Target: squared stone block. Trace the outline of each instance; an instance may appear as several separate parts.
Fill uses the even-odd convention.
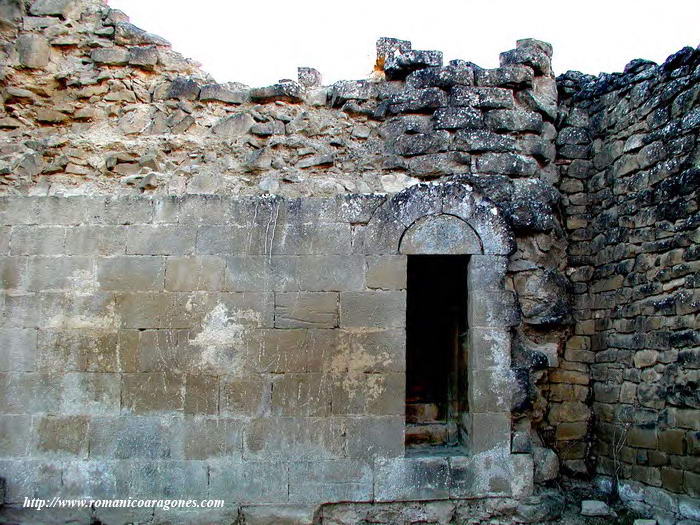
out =
[[[244,292],[249,291],[297,291],[301,289],[299,281],[299,263],[300,257],[272,256],[232,256],[226,258],[225,282],[224,289],[228,291]]]
[[[349,457],[362,459],[403,457],[405,450],[405,417],[401,416],[364,416],[347,418],[347,453]]]
[[[317,503],[347,501],[359,502],[372,500],[373,490],[373,473],[370,462],[364,461],[343,459],[334,461],[302,462],[292,462],[289,466],[289,500],[298,503]]]
[[[63,255],[65,246],[66,229],[59,226],[16,226],[12,228],[11,247],[11,255]]]
[[[105,226],[96,225],[92,226],[78,226],[66,229],[65,252],[68,255],[100,255],[104,256],[121,255],[125,255],[126,251],[126,228],[123,226]]]
[[[0,372],[29,372],[36,370],[37,338],[37,330],[29,328],[0,328]]]
[[[190,344],[190,330],[170,330],[166,329],[150,330],[141,329],[137,331],[131,330],[126,331],[122,330],[119,337],[120,341],[124,343],[124,348],[120,344],[119,352],[120,362],[126,365],[125,372],[151,372],[184,373],[188,371],[195,371],[198,356],[196,351]],[[133,334],[133,337],[128,337],[127,333]]]
[[[512,400],[512,394],[516,386],[514,376],[510,368],[492,368],[490,369],[469,369],[469,413],[497,412],[510,412]]]
[[[152,373],[128,373],[122,375],[122,410],[137,414],[157,412],[182,411],[184,407],[184,377],[180,374],[154,372]]]
[[[102,289],[113,291],[131,291],[138,292],[163,290],[165,274],[165,259],[161,257],[141,256],[118,256],[107,258],[100,258],[97,262],[97,278]]]
[[[340,294],[340,327],[345,328],[399,328],[405,326],[406,310],[406,293],[402,291],[381,292],[376,290],[375,292],[346,292]]]
[[[60,409],[60,413],[64,414],[89,415],[119,414],[121,407],[121,379],[119,374],[105,373],[82,373],[72,372],[62,375],[61,384],[62,395]]]
[[[62,388],[61,377],[55,374],[49,374],[31,372],[27,373],[0,373],[0,404],[6,414],[61,413]]]
[[[219,410],[219,380],[216,376],[188,374],[186,378],[186,384],[184,404],[184,410],[185,414],[217,414]]]
[[[248,226],[232,225],[210,225],[200,226],[197,231],[196,246],[196,253],[207,255],[230,255],[234,256],[251,255],[268,255],[272,253],[272,245],[274,241],[275,230],[273,225],[253,225]]]
[[[117,334],[110,331],[82,329],[84,330],[43,330],[39,332],[37,367],[40,371],[51,373],[66,371],[101,372],[119,372],[119,351]]]
[[[154,213],[153,201],[149,198],[143,197],[129,197],[123,196],[115,197],[109,196],[103,199],[99,198],[94,199],[93,203],[89,210],[90,224],[119,225],[124,225],[147,224],[151,223]]]
[[[350,224],[344,223],[314,223],[298,224],[292,223],[282,225],[276,230],[274,241],[272,245],[272,253],[278,255],[343,255],[352,253],[352,237]]]
[[[229,416],[248,417],[262,415],[269,405],[270,391],[270,384],[261,376],[254,375],[249,377],[225,376],[221,377],[219,390],[220,394],[219,406],[219,410],[221,414]]]
[[[16,459],[0,460],[0,469],[6,481],[4,502],[6,506],[11,505],[20,506],[24,501],[24,497],[47,499],[54,497],[62,492],[62,469],[60,464],[53,461],[35,460],[26,458]]]
[[[116,494],[116,480],[114,470],[114,462],[99,460],[94,461],[86,460],[75,460],[66,463],[62,473],[62,480],[63,486],[62,495],[67,498],[106,499],[114,498]]]
[[[342,364],[335,360],[339,347],[337,331],[324,329],[276,329],[259,331],[260,337],[258,352],[253,358],[248,360],[247,364],[254,367],[259,372],[276,373],[313,372],[345,370]]]
[[[115,466],[115,476],[117,483],[115,494],[122,498],[127,497],[138,499],[208,499],[208,489],[209,470],[205,461],[177,461],[163,460],[159,461],[145,460],[118,461]]]
[[[510,327],[517,325],[520,319],[520,314],[514,293],[510,291],[490,292],[492,291],[481,291],[471,292],[468,295],[468,323],[470,327],[491,327],[495,328]]]
[[[173,298],[171,294],[157,293],[124,293],[116,296],[116,312],[122,328],[141,329],[155,329],[169,327],[173,324],[169,322],[173,306]],[[184,326],[176,325],[176,327],[188,328],[191,326]]]
[[[147,459],[151,460],[166,459],[180,459],[184,457],[183,447],[185,430],[182,418],[165,417],[121,416],[111,417],[95,417],[91,419],[89,431],[89,444],[90,458],[102,460]]]
[[[468,273],[468,289],[470,293],[477,293],[481,291],[488,291],[497,292],[505,290],[505,278],[508,262],[508,257],[496,255],[472,255],[469,260]]]
[[[509,330],[501,328],[487,328],[473,327],[468,330],[468,362],[469,369],[478,369],[497,368],[506,369],[510,367],[511,363],[511,336]]]
[[[271,415],[276,416],[289,416],[293,417],[304,416],[315,416],[324,417],[329,415],[331,410],[331,393],[332,381],[330,377],[319,373],[305,373],[301,374],[291,373],[286,373],[274,379],[272,383],[271,406]]]
[[[0,288],[4,290],[15,290],[27,288],[27,277],[28,257],[16,257],[0,256]]]
[[[484,452],[473,456],[457,456],[449,458],[450,468],[450,496],[455,499],[469,497],[511,497],[522,498],[531,495],[533,488],[533,461],[531,455],[512,455],[506,450]]]
[[[198,256],[196,257],[168,257],[166,260],[165,289],[171,291],[193,291],[197,290],[216,291],[221,291],[223,288],[225,261],[219,257],[211,256]]]
[[[39,256],[29,258],[27,269],[27,289],[32,291],[53,290],[73,290],[83,288],[90,289],[94,288],[94,264],[92,259],[85,257],[47,257]]]
[[[242,504],[282,504],[288,502],[288,473],[286,464],[272,462],[212,460],[208,462],[209,470],[209,497],[215,499],[224,499],[228,502]]]
[[[333,328],[338,326],[338,294],[330,292],[305,292],[301,293],[275,293],[275,328]]]
[[[406,289],[407,281],[407,257],[403,255],[369,256],[366,258],[367,270],[366,277],[367,287],[371,289],[392,290],[402,290]]]
[[[63,456],[83,458],[87,458],[88,452],[88,432],[89,418],[85,416],[44,416],[35,420],[35,430],[37,437],[36,454],[48,456]]]
[[[511,439],[511,417],[509,412],[505,413],[470,413],[471,425],[469,431],[469,444],[468,449],[470,453],[474,455],[495,450],[499,450],[510,451]]]
[[[11,231],[13,229],[9,226],[0,226],[0,255],[9,255]]]
[[[378,460],[375,469],[375,501],[413,501],[449,499],[449,467],[447,458],[441,457],[426,457],[424,458],[398,458]]]
[[[186,459],[202,460],[216,458],[240,459],[242,455],[242,432],[244,421],[237,419],[189,417],[185,419],[184,454]]]
[[[187,195],[178,200],[179,208],[177,211],[177,222],[181,224],[225,224],[231,219],[231,215],[230,211],[231,205],[229,197],[217,195]]]
[[[406,334],[403,328],[396,329],[360,331],[350,330],[339,330],[336,352],[333,354],[329,369],[332,373],[343,374],[399,372],[404,373],[406,369]]]
[[[350,291],[363,290],[365,286],[365,278],[364,257],[358,256],[340,256],[336,255],[320,256],[299,256],[298,263],[299,289],[303,291]]]
[[[196,228],[187,226],[147,225],[131,226],[127,228],[127,254],[136,255],[184,255],[193,254],[195,247],[195,241],[197,232]]]
[[[32,430],[32,417],[28,415],[3,415],[0,415],[0,457],[6,458],[19,457],[24,457],[29,455],[34,437]]]
[[[326,459],[339,459],[345,457],[346,443],[346,422],[340,418],[318,417],[261,417],[250,421],[245,430],[244,439],[244,459],[271,461],[279,460],[314,461]]]
[[[352,372],[344,376],[342,380],[333,382],[331,398],[333,415],[379,415],[383,416],[398,415],[403,415],[405,408],[405,373],[374,373]]]

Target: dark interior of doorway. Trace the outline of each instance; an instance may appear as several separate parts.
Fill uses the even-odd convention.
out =
[[[465,442],[465,416],[468,412],[467,399],[467,351],[466,344],[467,322],[467,278],[468,256],[454,255],[410,255],[407,264],[407,296],[406,353],[407,357],[406,412],[406,450],[453,447]]]

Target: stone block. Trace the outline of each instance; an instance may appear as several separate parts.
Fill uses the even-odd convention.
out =
[[[371,501],[373,494],[373,473],[370,462],[350,459],[314,462],[292,462],[289,466],[289,500],[298,503],[321,503],[335,501]]]
[[[40,418],[36,422],[37,443],[35,452],[40,455],[57,456],[65,456],[83,458],[87,458],[88,452],[88,431],[89,419],[84,416],[45,416]]]
[[[62,390],[61,378],[53,374],[33,373],[0,373],[0,406],[4,406],[4,413],[9,414],[60,413]]]
[[[300,290],[299,273],[299,257],[259,256],[234,256],[226,258],[225,281],[224,286],[225,290],[239,292],[269,290],[274,291],[296,291]]]
[[[0,457],[6,458],[17,457],[24,457],[29,455],[33,439],[32,424],[32,417],[27,415],[0,415]]]
[[[244,433],[244,459],[271,461],[286,459],[316,461],[326,459],[339,459],[345,457],[346,441],[346,426],[343,420],[339,418],[297,417],[263,417],[251,420]]]
[[[113,498],[116,493],[116,482],[114,468],[114,463],[99,460],[95,461],[85,460],[74,460],[64,463],[62,478],[63,485],[62,496],[68,498],[102,498],[106,499]]]
[[[102,289],[113,291],[130,291],[139,292],[163,290],[165,274],[165,258],[161,257],[141,256],[116,256],[118,257],[100,258],[97,262],[97,279]]]
[[[403,415],[405,408],[405,373],[359,373],[351,370],[342,381],[332,381],[331,387],[332,411],[334,415],[378,415],[382,416]]]
[[[273,416],[286,416],[290,417],[309,416],[325,417],[329,415],[331,410],[331,377],[318,373],[305,373],[301,374],[287,373],[273,380],[272,384],[271,405],[271,412]]]
[[[658,435],[658,444],[659,450],[673,454],[684,455],[686,449],[685,440],[686,434],[685,430],[675,429],[660,431]]]
[[[156,461],[140,459],[136,460],[122,461],[114,463],[116,484],[115,493],[122,497],[130,497],[136,499],[205,499],[209,496],[207,490],[209,475],[208,465],[203,461],[180,461],[164,460]]]
[[[12,228],[11,247],[11,255],[60,255],[64,253],[66,229],[59,226],[16,226]]]
[[[75,226],[66,230],[65,245],[65,253],[68,255],[100,255],[104,256],[121,255],[125,255],[126,237],[126,228],[118,226]]]
[[[447,107],[437,109],[433,115],[435,129],[442,130],[467,129],[473,130],[484,128],[484,118],[482,112],[471,107]]]
[[[109,48],[101,48],[93,49],[90,54],[90,57],[92,61],[98,64],[111,65],[124,65],[128,63],[129,59],[129,52],[127,49],[119,47],[113,47]]]
[[[16,47],[19,57],[20,64],[25,67],[31,69],[39,69],[44,68],[48,65],[50,58],[50,48],[47,40],[43,35],[29,34],[22,34],[17,38]]]
[[[0,226],[0,255],[9,255],[10,247],[10,240],[12,228],[8,226]]]
[[[511,153],[485,153],[476,158],[476,163],[475,172],[481,174],[520,176],[526,177],[535,175],[539,169],[537,161],[530,157]]]
[[[397,328],[405,326],[406,293],[402,291],[384,292],[374,291],[376,292],[344,292],[340,294],[340,327],[345,328],[369,328],[373,327],[380,328]]]
[[[510,291],[492,292],[484,292],[469,294],[468,299],[468,315],[469,319],[468,323],[470,327],[489,327],[498,328],[515,326],[519,321],[520,317],[514,294]]]
[[[251,503],[262,504],[282,504],[288,502],[288,474],[286,465],[274,462],[238,461],[218,460],[220,461],[208,461],[209,475],[209,491],[210,497],[223,498],[227,500],[241,504]]]
[[[7,506],[11,504],[18,506],[24,503],[24,497],[49,499],[62,492],[62,467],[54,461],[34,460],[25,458],[18,459],[0,460],[0,468],[6,481],[4,504]],[[45,509],[42,508],[43,516],[39,517],[39,522],[45,519]]]
[[[189,417],[184,420],[184,459],[202,460],[214,458],[225,458],[231,460],[241,459],[242,454],[242,439],[243,421],[236,419]]]
[[[146,69],[151,69],[159,62],[159,53],[157,47],[153,46],[149,46],[145,47],[129,47],[128,62],[131,66],[137,66]]]
[[[406,288],[407,274],[407,260],[406,256],[398,255],[387,255],[385,256],[368,256],[366,259],[367,268],[366,273],[366,281],[367,287],[371,289],[392,290],[403,290]]]
[[[627,442],[629,446],[648,449],[656,449],[658,445],[658,437],[656,429],[648,429],[637,427],[632,427],[627,434]]]
[[[471,455],[494,450],[510,451],[511,441],[511,417],[509,412],[501,412],[499,413],[470,413],[469,417],[471,419],[469,435],[469,444],[468,449]]]
[[[347,455],[352,458],[368,459],[373,458],[389,458],[404,457],[404,444],[405,420],[403,416],[360,416],[347,419]]]
[[[166,259],[165,282],[165,289],[169,291],[195,291],[199,290],[214,291],[223,290],[225,263],[224,259],[214,256],[191,256],[189,257],[170,257]]]
[[[499,132],[532,132],[539,133],[542,128],[542,117],[539,113],[520,110],[518,109],[496,109],[485,112],[485,124],[488,129]]]
[[[339,331],[337,340],[330,343],[336,347],[336,351],[331,354],[328,350],[329,343],[326,338],[319,344],[326,345],[324,352],[326,359],[321,365],[325,370],[337,375],[364,373],[405,372],[406,337],[403,329],[360,331],[352,330]]]
[[[133,226],[127,228],[127,254],[138,255],[187,255],[194,253],[197,230],[193,227],[181,226],[147,225]]]
[[[94,281],[94,265],[92,259],[85,257],[48,257],[38,256],[30,258],[27,264],[27,289],[32,291],[53,290],[72,290],[84,288],[92,288]]]
[[[182,411],[184,407],[184,377],[180,374],[173,374],[158,372],[150,373],[127,373],[122,375],[122,411],[138,414],[171,411]]]
[[[321,292],[305,292],[301,293],[275,293],[275,328],[333,328],[338,326],[338,305],[339,299],[337,293]]]
[[[508,258],[504,256],[492,255],[472,255],[469,260],[468,275],[468,290],[476,293],[480,291],[488,291],[497,292],[505,289],[505,276],[508,262]]]
[[[177,417],[144,417],[118,416],[112,417],[95,417],[91,419],[89,431],[89,450],[91,459],[111,460],[116,459],[120,460],[141,459],[155,460],[164,459],[180,459],[184,458],[183,443],[185,431],[183,420]]]
[[[510,455],[508,451],[491,450],[471,456],[455,456],[449,458],[450,474],[450,494],[451,498],[508,496],[518,492],[526,492],[525,487],[532,487],[532,460],[530,455],[521,455],[530,459],[530,464],[521,465],[516,460],[521,457]]]
[[[28,259],[25,257],[14,257],[0,256],[0,287],[5,290],[15,290],[24,288],[26,286]]]
[[[422,255],[437,254],[445,255],[460,254],[482,254],[482,246],[478,235],[465,221],[451,215],[432,215],[420,219],[408,228],[401,239],[400,250],[401,254],[418,254]]]
[[[122,328],[145,329],[149,328],[154,329],[172,326],[169,321],[173,306],[173,298],[170,294],[156,293],[126,293],[116,296],[116,312]],[[190,328],[190,326],[175,326],[175,328]]]
[[[220,388],[219,413],[231,416],[246,417],[263,415],[269,406],[270,402],[270,384],[261,376],[242,377],[232,376],[223,376],[220,381]]]
[[[469,329],[468,336],[469,337],[468,348],[469,369],[478,370],[491,368],[506,369],[510,368],[511,356],[511,337],[509,331],[505,329],[493,328],[480,328],[476,327]]]
[[[60,413],[70,415],[88,415],[93,416],[97,415],[118,414],[121,408],[121,382],[119,374],[114,373],[67,373],[62,376],[61,385],[62,395],[60,401]]]
[[[331,255],[329,256],[303,256],[298,258],[298,266],[299,286],[301,291],[350,291],[363,290],[365,286],[364,256],[345,256]]]
[[[43,330],[39,332],[38,342],[37,369],[43,372],[54,373],[69,371],[96,372],[119,372],[119,348],[117,334],[100,330],[84,330]]]
[[[240,514],[245,520],[245,524],[256,525],[311,525],[315,518],[317,505],[266,505],[262,506],[245,506],[241,508]]]
[[[153,200],[141,197],[108,197],[104,199],[95,199],[89,210],[91,223],[105,225],[123,225],[146,224],[150,223],[154,215],[154,211]]]
[[[491,369],[470,370],[469,389],[469,410],[471,414],[489,412],[493,413],[500,412],[509,412],[512,401],[512,396],[515,386],[515,377],[509,368],[489,368]]]
[[[352,239],[350,225],[346,223],[311,224],[291,224],[279,224],[274,231],[274,237],[271,241],[271,253],[277,255],[340,255],[353,253],[351,243]]]
[[[449,467],[447,458],[432,457],[424,458],[398,458],[378,460],[375,467],[375,501],[415,501],[449,499]]]
[[[36,370],[37,336],[37,331],[33,329],[11,328],[0,328],[0,372],[28,372]]]
[[[338,337],[339,332],[335,330],[319,329],[276,329],[259,331],[259,347],[252,350],[256,354],[246,360],[246,365],[256,372],[277,374],[328,371],[333,372],[337,369],[346,370],[336,358],[337,350],[339,346]]]
[[[186,379],[184,410],[185,414],[206,414],[206,415],[219,413],[219,379],[215,376],[187,374]]]

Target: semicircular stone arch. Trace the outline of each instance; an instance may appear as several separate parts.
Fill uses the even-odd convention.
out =
[[[520,320],[514,292],[506,290],[505,284],[508,256],[515,251],[515,242],[510,228],[498,207],[463,180],[457,178],[440,183],[420,183],[390,197],[377,209],[357,240],[358,246],[366,255],[469,255],[467,307],[468,313],[468,447],[470,455],[498,453],[510,457],[511,424],[511,396],[514,389],[514,378],[511,368],[511,330]]]

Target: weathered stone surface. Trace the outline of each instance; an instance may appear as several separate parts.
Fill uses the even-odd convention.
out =
[[[35,69],[43,68],[48,65],[50,57],[50,50],[47,39],[40,35],[26,34],[21,36],[17,39],[16,46],[20,62],[24,67]]]

